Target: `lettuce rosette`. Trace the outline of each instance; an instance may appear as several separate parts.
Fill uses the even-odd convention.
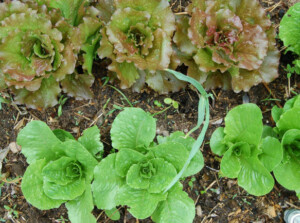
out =
[[[269,127],[264,127],[262,121],[262,113],[257,105],[248,103],[238,106],[229,111],[225,118],[225,127],[220,127],[216,129],[212,135],[210,142],[210,147],[214,153],[222,157],[220,168],[221,175],[230,178],[237,178],[238,185],[245,189],[250,194],[257,196],[261,196],[270,192],[274,186],[274,179],[271,172],[276,170],[282,160],[283,152],[280,142],[274,134],[269,134]]]
[[[176,182],[170,190],[166,190],[184,166],[195,141],[192,137],[187,137],[181,132],[172,133],[169,137],[157,137],[158,145],[153,142],[156,132],[156,123],[154,118],[149,114],[138,108],[125,108],[116,118],[113,123],[111,130],[112,146],[119,150],[117,153],[111,154],[102,160],[96,167],[94,171],[94,180],[92,187],[95,203],[99,209],[111,210],[120,205],[127,205],[131,214],[135,217],[140,219],[144,219],[151,216],[154,222],[187,223],[192,222],[195,215],[195,210],[194,203],[182,189],[181,182]],[[185,177],[195,174],[202,169],[204,162],[200,149],[185,170],[182,176]]]
[[[96,219],[91,212],[94,206],[91,188],[91,182],[93,179],[93,171],[98,162],[97,160],[99,153],[103,151],[103,146],[100,140],[100,134],[99,129],[95,126],[85,130],[79,140],[75,140],[71,134],[63,130],[58,129],[53,131],[44,123],[40,121],[32,121],[21,130],[17,138],[17,142],[22,148],[22,152],[26,158],[29,165],[22,179],[21,188],[25,198],[31,205],[41,210],[47,210],[57,208],[64,202],[68,210],[69,219],[75,223],[95,223]]]
[[[188,68],[188,75],[194,78],[204,85],[208,89],[219,88],[228,89],[232,89],[236,92],[247,91],[253,86],[263,82],[267,83],[273,81],[278,75],[279,53],[276,47],[275,36],[275,30],[265,12],[257,0],[250,1],[246,0],[194,0],[186,9],[187,15],[181,15],[177,17],[177,31],[173,39],[177,47],[177,56]]]
[[[97,46],[98,38],[94,43],[90,33],[96,33],[95,29],[100,29],[100,26],[91,27],[94,23],[87,23],[87,19],[82,18],[82,25],[75,27],[65,18],[59,8],[52,8],[40,1],[25,1],[25,3],[18,1],[12,1],[12,2],[0,4],[0,70],[0,90],[7,88],[11,89],[15,95],[15,102],[21,104],[25,104],[29,107],[36,108],[44,108],[51,107],[57,104],[57,96],[63,91],[70,96],[74,96],[78,99],[87,99],[93,97],[89,88],[94,80],[93,75],[87,75],[79,74],[76,69],[78,65],[78,55],[80,51],[84,51],[84,59],[82,64],[90,73],[91,67],[90,57],[94,57],[96,53],[89,48],[89,44]],[[92,13],[84,11],[86,17],[90,18]],[[93,13],[95,19],[97,13]]]
[[[295,190],[300,199],[300,122],[299,118],[300,112],[300,96],[296,96],[286,102],[284,108],[273,107],[272,112],[272,117],[276,123],[276,127],[274,128],[274,132],[278,134],[278,138],[281,139],[281,144],[283,151],[283,159],[281,163],[277,167],[274,171],[275,178],[281,185],[290,190]]]
[[[171,75],[163,70],[169,67],[175,69],[177,65],[172,48],[171,39],[175,30],[175,18],[167,0],[140,0],[136,1],[128,0],[101,0],[97,7],[100,12],[100,18],[106,22],[106,26],[101,30],[102,38],[98,52],[100,58],[109,58],[112,62],[108,68],[112,72],[120,79],[122,89],[123,88],[133,87],[134,90],[139,91],[146,83],[153,89],[161,93],[166,93],[170,91],[177,91],[185,85]]]

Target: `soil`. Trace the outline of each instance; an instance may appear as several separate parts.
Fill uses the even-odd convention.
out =
[[[268,195],[257,197],[250,195],[237,185],[237,181],[218,176],[218,171],[221,159],[211,152],[208,144],[211,135],[215,128],[224,125],[224,118],[227,112],[234,107],[248,100],[252,103],[256,103],[262,110],[264,115],[264,124],[275,126],[269,112],[275,104],[282,106],[287,99],[294,94],[288,95],[288,81],[284,69],[293,59],[292,54],[282,54],[279,68],[280,78],[269,84],[261,84],[252,88],[249,92],[236,94],[231,91],[215,90],[211,92],[216,99],[210,103],[211,115],[210,126],[206,135],[204,145],[201,149],[205,158],[205,166],[200,173],[183,181],[184,189],[195,202],[196,212],[195,223],[219,222],[223,223],[252,222],[260,223],[269,222],[283,222],[283,212],[289,208],[300,208],[300,203],[294,192],[285,189],[276,183],[275,187]],[[95,96],[91,101],[79,101],[69,98],[63,106],[62,115],[57,117],[58,106],[42,111],[27,109],[23,106],[18,106],[18,111],[15,106],[3,104],[0,110],[0,152],[7,148],[12,148],[18,133],[30,120],[41,120],[47,123],[52,129],[59,128],[64,129],[72,133],[75,137],[79,137],[82,131],[95,123],[101,129],[101,139],[105,147],[106,155],[112,149],[109,132],[112,121],[119,112],[118,108],[128,106],[125,100],[112,88],[107,85],[103,86],[103,79],[106,75],[106,69],[107,61],[96,61],[94,69],[96,80],[92,88]],[[24,156],[20,153],[18,147],[9,151],[3,162],[2,174],[3,178],[0,182],[0,222],[24,222],[33,223],[68,222],[67,211],[63,204],[60,208],[47,211],[40,211],[26,202],[20,188],[21,179],[28,165]],[[149,112],[154,113],[163,109],[154,105],[155,99],[163,104],[164,98],[169,97],[179,102],[180,106],[178,110],[171,109],[157,117],[157,134],[167,135],[176,130],[187,131],[194,127],[197,117],[198,95],[188,87],[184,90],[167,95],[160,95],[147,88],[141,93],[134,93],[130,90],[122,90],[128,99],[137,107],[142,108]],[[282,17],[287,10],[290,2],[275,0],[263,0],[261,3],[277,27]],[[132,217],[125,207],[120,208],[121,218],[118,222],[153,222],[149,219],[139,221]],[[188,1],[176,0],[171,2],[174,12],[182,12]],[[293,75],[291,79],[291,88],[293,92],[300,93],[300,76]],[[94,213],[98,218],[98,222],[113,222],[100,210],[95,209]],[[278,40],[278,48],[282,50],[282,43]],[[10,93],[3,92],[2,97]],[[192,134],[195,138],[198,132]],[[117,83],[113,85],[118,87]]]

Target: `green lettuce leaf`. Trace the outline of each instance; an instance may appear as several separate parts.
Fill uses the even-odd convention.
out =
[[[254,104],[242,104],[229,111],[225,119],[225,128],[217,128],[212,136],[210,144],[213,152],[219,155],[223,155],[220,166],[221,172],[224,176],[231,178],[237,178],[239,186],[243,187],[248,193],[259,196],[269,193],[272,189],[274,185],[274,179],[270,173],[280,162],[282,158],[282,150],[279,141],[271,136],[277,136],[273,130],[268,126],[263,127],[262,120],[262,113],[258,106]]]
[[[92,196],[91,185],[88,183],[85,187],[85,192],[79,197],[73,200],[66,203],[66,207],[68,211],[69,218],[72,223],[84,223],[82,222],[89,223],[97,223],[96,219],[91,212],[94,208],[93,198]]]
[[[72,200],[82,195],[85,190],[85,185],[86,183],[84,178],[79,178],[65,185],[60,185],[54,182],[48,181],[44,179],[43,189],[45,194],[50,198],[55,199],[68,200]]]
[[[225,152],[220,165],[220,168],[222,172],[226,177],[233,178],[237,178],[241,170],[241,162],[239,158],[233,154],[233,148],[232,148]]]
[[[282,114],[279,120],[276,124],[278,128],[281,132],[285,132],[291,129],[300,129],[300,121],[299,117],[300,113],[300,107],[295,107],[293,108],[288,110]]]
[[[91,213],[94,205],[90,185],[94,177],[93,171],[98,163],[93,154],[79,142],[75,140],[71,134],[63,130],[59,129],[52,131],[44,122],[38,121],[32,121],[25,126],[20,132],[16,141],[22,146],[22,151],[30,164],[24,175],[21,187],[25,198],[34,206],[42,210],[56,208],[66,201],[69,212],[69,218],[74,222],[82,223],[85,222],[96,222],[95,218]],[[99,146],[99,130],[93,126],[85,132],[81,139],[83,144],[85,144],[90,150],[96,141]],[[90,139],[89,142],[86,137]]]
[[[225,143],[224,136],[225,136],[224,132],[224,128],[220,127],[213,132],[213,133],[210,140],[210,146],[213,152],[218,155],[220,156],[224,155],[228,148]]]
[[[28,202],[41,210],[47,210],[55,208],[58,208],[61,204],[65,202],[64,200],[56,199],[52,199],[46,195],[43,189],[43,181],[42,172],[43,168],[47,165],[47,161],[44,159],[39,159],[41,160],[37,160],[30,165],[27,169],[22,179],[21,189],[27,201]]]
[[[79,142],[94,156],[98,153],[102,151],[103,151],[103,145],[101,141],[100,140],[100,131],[98,127],[97,126],[93,126],[83,131],[83,135],[82,136],[78,138],[78,142]]]
[[[157,194],[150,193],[146,190],[137,190],[132,188],[125,184],[119,189],[118,203],[122,205],[126,205],[129,206],[129,212],[136,218],[140,219],[144,219],[152,215],[152,214],[155,210],[156,209],[159,202],[166,199],[167,197],[167,193],[163,194],[164,193],[155,193]]]
[[[173,142],[169,142],[167,143],[161,144],[157,146],[151,148],[150,151],[158,158],[162,158],[170,163],[175,167],[177,172],[179,172],[181,170],[185,163],[188,158],[189,154],[189,153],[182,144]]]
[[[278,136],[277,134],[272,127],[268,126],[265,126],[264,124],[263,128],[262,139],[263,139],[269,136],[270,137],[277,138]]]
[[[75,26],[78,25],[79,22],[81,18],[81,16],[79,12],[80,8],[82,7],[85,2],[85,0],[43,0],[48,3],[50,7],[58,9],[60,9],[63,15],[71,25]]]
[[[300,174],[299,170],[300,164],[300,130],[296,129],[291,129],[286,132],[283,137],[281,142],[283,150],[283,159],[279,165],[275,167],[274,171],[273,171],[276,179],[281,185],[290,190],[294,190],[299,191],[300,189]]]
[[[60,155],[64,153],[62,150],[62,145],[61,141],[57,138],[51,130],[44,122],[36,121],[32,121],[27,124],[25,128],[22,129],[18,135],[17,139],[17,143],[22,147],[22,152],[25,156],[29,164],[33,163],[34,161],[42,159],[46,159],[47,162],[51,160],[56,160]]]
[[[120,220],[120,216],[121,218],[119,210],[115,208],[114,208],[110,210],[105,210],[105,213],[110,219],[115,221]]]
[[[157,223],[192,223],[195,216],[195,210],[194,201],[190,198],[188,196],[183,190],[182,192],[182,186],[179,182],[173,186],[173,187],[168,193],[167,199],[159,203],[157,208],[151,217]]]
[[[164,138],[163,141],[159,142],[159,144],[165,143],[168,142],[172,142],[179,143],[184,146],[187,151],[190,152],[195,141],[196,140],[191,137],[185,137],[185,135],[183,132],[178,131],[171,133],[169,137]],[[204,164],[204,159],[202,154],[199,149],[189,164],[182,176],[183,177],[187,177],[193,175],[197,173],[203,168]]]
[[[279,122],[277,121],[279,120],[281,115],[282,115],[284,111],[283,109],[276,106],[274,106],[271,111],[272,117],[275,122]]]
[[[142,154],[134,150],[128,149],[123,149],[117,153],[116,158],[115,165],[116,171],[119,176],[124,177],[126,176],[129,169],[132,165],[137,164],[147,158]]]
[[[259,154],[259,158],[260,160],[266,168],[267,170],[271,172],[277,165],[279,165],[283,157],[283,151],[281,145],[281,144],[278,139],[271,137],[267,137],[263,139],[261,144],[260,147],[263,153]]]
[[[67,140],[75,140],[75,139],[72,135],[72,134],[64,130],[60,129],[56,129],[54,130],[53,131],[53,132],[58,139],[62,142],[66,141]]]
[[[241,166],[241,170],[238,176],[238,182],[239,186],[243,187],[247,192],[256,196],[261,196],[266,194],[270,192],[272,189],[274,185],[274,180],[271,174],[270,173],[264,166],[257,157],[251,157],[247,158],[243,158],[241,161],[242,165]]]
[[[92,184],[92,189],[94,197],[95,203],[99,209],[105,209],[109,210],[115,207],[120,204],[116,199],[121,187],[125,184],[125,180],[117,174],[115,168],[115,164],[116,154],[111,154],[100,162],[95,168],[94,173],[94,181]]]
[[[156,123],[154,118],[149,114],[145,112],[139,108],[125,108],[115,119],[112,125],[111,132],[112,146],[118,150],[125,149],[133,149],[139,151],[145,151],[146,149],[154,139],[156,131]]]
[[[296,3],[294,6],[290,7],[282,19],[280,23],[279,32],[279,36],[280,38],[283,42],[286,47],[288,47],[288,50],[292,51],[297,54],[300,55],[300,41],[299,43],[300,37],[300,29],[299,25],[300,15],[299,9],[300,11],[300,3]]]
[[[226,134],[225,139],[226,141],[235,142],[245,142],[249,144],[258,145],[260,141],[263,129],[262,118],[262,114],[260,109],[257,105],[253,104],[245,104],[242,106],[238,106],[233,109],[226,115],[225,120],[225,124],[224,133]]]

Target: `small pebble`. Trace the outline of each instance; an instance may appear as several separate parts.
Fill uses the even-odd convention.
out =
[[[198,205],[197,204],[196,209],[197,216],[202,217],[203,215],[203,213],[202,209],[200,205]]]
[[[17,153],[21,151],[21,147],[19,145],[18,146],[16,142],[11,142],[9,145],[9,149],[10,149],[12,153]]]
[[[165,130],[162,132],[162,133],[164,137],[170,136],[169,135],[169,131]]]

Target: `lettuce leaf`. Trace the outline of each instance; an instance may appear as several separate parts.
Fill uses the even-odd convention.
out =
[[[300,57],[300,41],[299,43],[300,37],[300,29],[299,25],[300,15],[299,9],[300,11],[300,3],[296,3],[296,4],[289,8],[289,9],[283,17],[280,23],[279,32],[279,36],[280,38],[283,42],[286,47],[288,47],[288,50],[293,52],[299,55]]]

